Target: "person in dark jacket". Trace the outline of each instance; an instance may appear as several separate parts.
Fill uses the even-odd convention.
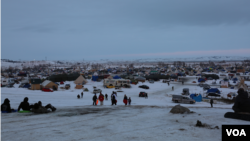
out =
[[[1,111],[7,111],[5,112],[9,113],[14,111],[14,109],[11,109],[10,102],[8,98],[7,97],[4,101],[4,102],[1,106]]]
[[[77,98],[80,99],[80,95],[78,93]]]
[[[20,111],[20,109],[27,111],[30,111],[31,107],[28,101],[28,97],[25,97],[23,101],[24,102],[21,102],[18,108],[18,111]]]
[[[97,96],[95,94],[93,97],[93,105],[96,105]]]
[[[83,98],[83,92],[81,92],[81,98]]]
[[[55,111],[57,109],[55,107],[50,104],[50,103],[45,106],[46,107],[42,106],[42,102],[40,101],[38,101],[38,105],[41,107],[43,107],[47,109],[51,109],[51,111]]]
[[[235,113],[240,113],[244,112],[245,114],[245,112],[250,113],[250,98],[248,98],[248,93],[243,90],[245,89],[241,88],[238,90],[238,94],[235,99],[235,102],[232,108],[233,109]]]
[[[123,101],[125,105],[127,105],[128,99],[125,93]]]
[[[131,103],[131,98],[129,96],[128,102],[130,106]]]
[[[172,86],[172,90],[174,90],[174,86]]]
[[[115,103],[115,106],[117,101],[116,100],[116,94],[114,93],[111,95],[112,99],[112,105],[114,105]]]
[[[108,96],[109,95],[105,94],[105,99],[108,100]]]
[[[211,107],[212,109],[213,106],[213,101],[212,97],[210,101]]]

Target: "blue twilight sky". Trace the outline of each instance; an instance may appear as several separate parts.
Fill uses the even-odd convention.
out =
[[[2,0],[1,7],[1,59],[28,60],[45,60],[45,56],[49,60],[82,60],[117,59],[153,58],[207,56],[217,55],[222,56],[228,55],[239,56],[250,56],[250,0],[153,0]]]

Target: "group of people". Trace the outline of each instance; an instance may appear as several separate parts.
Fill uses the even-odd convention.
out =
[[[105,98],[104,96],[101,92],[97,98],[96,94],[94,95],[92,99],[93,101],[93,105],[97,105],[96,101],[97,102],[98,99],[100,101],[100,105],[103,105],[104,98],[107,100],[108,100],[108,96],[109,95],[105,94]],[[111,95],[111,103],[112,105],[116,105],[117,103],[117,93],[113,91]],[[126,95],[125,93],[123,101],[125,105],[129,104],[130,106],[131,102],[131,98],[129,96],[129,100]]]
[[[24,102],[21,102],[17,110],[18,111],[20,111],[22,109],[24,111],[30,111],[36,113],[47,113],[51,111],[55,111],[56,109],[55,107],[50,104],[45,105],[47,106],[42,106],[42,102],[41,101],[37,101],[39,102],[34,104],[35,105],[30,105],[28,101],[29,100],[28,97],[25,97],[23,101]],[[8,113],[13,112],[16,110],[12,109],[11,110],[10,101],[7,97],[4,101],[4,102],[1,106],[1,111],[4,111]]]

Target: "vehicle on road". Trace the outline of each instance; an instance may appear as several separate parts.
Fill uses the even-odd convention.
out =
[[[194,100],[189,97],[181,95],[172,95],[172,101],[176,103],[180,103],[193,104],[195,103],[195,100]]]
[[[145,92],[140,92],[139,95],[139,97],[148,97],[148,94]]]
[[[139,88],[148,89],[150,88],[146,85],[140,85]]]

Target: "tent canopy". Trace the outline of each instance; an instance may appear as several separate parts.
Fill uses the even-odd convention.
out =
[[[220,92],[218,88],[212,88],[208,90],[207,89],[207,93],[216,93],[220,94]]]
[[[74,82],[74,83],[79,85],[79,84],[83,85],[81,84],[86,84],[87,82],[87,81],[81,74]]]

